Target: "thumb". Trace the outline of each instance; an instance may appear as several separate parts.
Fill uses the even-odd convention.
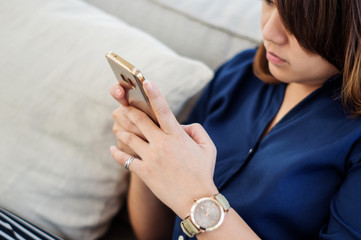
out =
[[[125,106],[127,106],[129,105],[127,99],[125,97],[125,90],[120,84],[116,84],[112,86],[109,91],[110,93],[116,101],[117,100],[121,105]]]
[[[206,148],[211,150],[215,152],[213,153],[216,153],[216,148],[213,142],[206,131],[200,124],[196,123],[194,124],[186,125],[182,125],[182,127],[187,134],[199,145],[203,148]]]

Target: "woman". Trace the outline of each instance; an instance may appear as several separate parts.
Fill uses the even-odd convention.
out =
[[[114,131],[119,141],[119,148],[112,146],[111,151],[115,160],[132,171],[128,202],[131,221],[138,239],[170,239],[183,239],[195,235],[199,239],[361,239],[361,13],[361,0],[268,0],[263,2],[261,23],[264,41],[257,50],[249,50],[239,54],[221,67],[199,101],[188,122],[201,124],[180,125],[172,114],[164,99],[152,82],[144,82],[145,88],[160,124],[160,129],[143,113],[127,104],[124,98],[124,90],[118,86],[112,86],[111,93],[122,105],[113,114],[115,120]],[[212,231],[205,231],[198,226],[217,227]],[[196,209],[193,218],[189,217],[192,206]],[[217,221],[225,212],[224,221]],[[217,198],[213,202],[203,197]],[[203,202],[193,203],[200,198]],[[177,217],[174,226],[174,213]]]

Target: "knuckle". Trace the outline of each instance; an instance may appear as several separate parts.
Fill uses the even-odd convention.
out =
[[[131,130],[133,127],[134,126],[132,122],[128,121],[123,121],[122,124],[126,130],[131,131]]]
[[[123,126],[121,126],[116,122],[114,122],[112,129],[113,133],[115,134],[120,131],[124,131],[125,130],[121,127]]]
[[[122,106],[124,107],[119,107],[121,112],[123,113],[121,114],[127,115],[128,113],[129,115],[132,109],[131,107],[127,106]]]
[[[211,142],[208,147],[209,151],[212,156],[217,156],[217,149],[213,142]]]
[[[160,107],[159,106],[158,111],[159,115],[165,116],[169,114],[170,114],[170,108],[168,106],[164,105]]]
[[[128,134],[124,134],[122,141],[127,145],[131,144],[134,138],[133,134],[127,133]]]
[[[113,120],[114,119],[118,119],[120,115],[121,109],[122,108],[119,108],[115,109],[112,113]]]
[[[112,130],[113,133],[115,134],[118,130],[118,129],[114,123]]]
[[[217,153],[217,149],[215,145],[213,143],[212,147],[213,153],[216,157]]]
[[[144,122],[146,118],[145,115],[141,114],[140,114],[136,116],[134,120],[134,122],[136,125],[140,125]]]
[[[112,113],[113,120],[114,119],[116,119],[117,115],[117,111],[115,109]]]
[[[146,114],[134,108],[130,109],[129,110],[129,116],[131,116],[132,122],[136,125],[142,124],[146,119]]]
[[[118,121],[115,121],[112,128],[113,133],[115,134],[119,131],[125,130],[122,128],[124,127],[120,125]]]

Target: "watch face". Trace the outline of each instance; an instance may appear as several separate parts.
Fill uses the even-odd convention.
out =
[[[223,221],[224,217],[224,212],[222,207],[221,206],[215,199],[211,198],[203,198],[199,200],[193,205],[193,206],[191,210],[191,215],[192,221],[196,226],[198,228],[202,230],[209,231],[213,230],[219,227]]]

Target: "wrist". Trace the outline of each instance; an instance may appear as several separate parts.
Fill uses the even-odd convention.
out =
[[[218,194],[219,192],[217,188],[214,184],[210,185],[206,186],[208,187],[199,188],[197,191],[195,188],[188,194],[183,199],[182,201],[180,198],[179,204],[180,202],[179,208],[175,213],[182,219],[184,220],[190,213],[192,207],[196,200],[206,197],[212,196]]]
[[[181,227],[183,231],[187,236],[192,237],[203,232],[207,232],[212,231],[216,229],[222,225],[225,215],[229,212],[230,206],[227,200],[223,195],[218,193],[214,195],[201,198],[195,201],[192,206],[189,214],[181,223]]]

